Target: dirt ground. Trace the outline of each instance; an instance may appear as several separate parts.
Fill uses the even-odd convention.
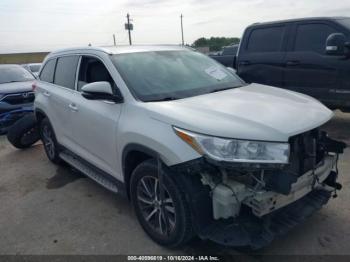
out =
[[[332,200],[320,211],[313,216],[305,223],[297,227],[285,236],[275,241],[268,247],[256,253],[241,253],[233,249],[219,246],[207,241],[195,240],[181,249],[171,250],[158,246],[147,237],[139,225],[127,200],[111,193],[87,178],[67,167],[57,167],[48,161],[40,143],[27,150],[18,150],[12,147],[4,137],[0,137],[0,254],[183,254],[210,254],[233,255],[241,254],[245,258],[255,260],[255,254],[307,255],[350,255],[350,180],[349,176],[350,166],[350,148],[340,159],[339,168],[341,173],[340,181],[343,185],[343,189],[339,194],[338,198]],[[324,127],[333,137],[343,140],[350,144],[350,115],[337,112],[335,118]]]

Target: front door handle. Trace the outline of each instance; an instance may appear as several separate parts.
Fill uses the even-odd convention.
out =
[[[300,61],[287,61],[286,65],[289,66],[295,66],[300,64]]]
[[[76,111],[74,112],[78,111],[78,107],[73,103],[71,103],[70,105],[69,103],[69,107],[72,111]]]
[[[43,92],[43,95],[47,97],[50,97],[51,95],[48,91],[44,91],[46,92]]]

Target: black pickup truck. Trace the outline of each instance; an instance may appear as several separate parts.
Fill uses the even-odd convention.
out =
[[[326,17],[324,18],[307,18],[254,24],[248,27],[244,32],[236,58],[235,67],[239,76],[247,82],[252,82],[270,85],[303,93],[314,97],[322,102],[330,108],[350,112],[350,17]]]
[[[236,45],[227,46],[223,47],[223,48],[220,54],[214,55],[209,54],[210,57],[216,60],[227,67],[234,67],[236,57],[239,45],[236,44]]]

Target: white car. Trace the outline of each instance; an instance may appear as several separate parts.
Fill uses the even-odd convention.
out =
[[[31,63],[27,64],[22,64],[23,67],[30,72],[36,77],[38,77],[38,73],[39,73],[41,67],[41,63]]]
[[[141,226],[154,241],[164,246],[179,246],[196,235],[229,246],[248,246],[259,248],[269,244],[273,239],[301,222],[328,201],[333,191],[341,188],[337,181],[337,155],[343,151],[345,145],[331,139],[317,128],[332,119],[332,112],[315,99],[301,94],[263,85],[245,83],[236,74],[205,55],[178,46],[130,46],[103,48],[87,47],[62,50],[49,54],[44,61],[36,87],[35,112],[47,156],[54,163],[65,161],[108,189],[125,195],[131,200]]]

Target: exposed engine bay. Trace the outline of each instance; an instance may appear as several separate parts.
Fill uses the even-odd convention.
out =
[[[290,139],[291,150],[290,155],[290,164],[283,166],[265,166],[260,164],[256,165],[231,167],[224,166],[219,168],[220,173],[215,175],[203,172],[201,174],[203,184],[210,186],[212,191],[213,211],[213,215],[214,219],[237,217],[240,213],[241,206],[245,205],[251,208],[254,215],[261,217],[287,205],[301,198],[315,189],[324,189],[332,192],[341,188],[341,185],[336,182],[338,174],[337,168],[338,154],[342,153],[346,145],[344,143],[333,140],[328,137],[326,133],[317,130],[313,130],[294,137]]]

